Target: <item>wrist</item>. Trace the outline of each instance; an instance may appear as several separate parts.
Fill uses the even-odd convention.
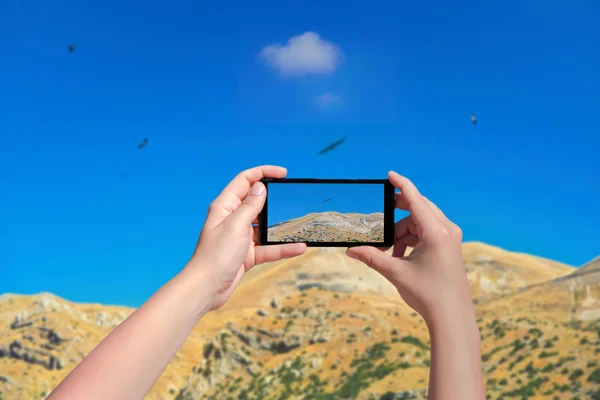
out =
[[[459,331],[465,333],[472,333],[477,332],[477,337],[479,340],[478,328],[473,307],[471,302],[462,301],[462,302],[447,303],[431,312],[424,318],[430,334],[437,331],[442,331],[451,333]]]
[[[194,264],[189,263],[172,279],[177,286],[179,291],[185,299],[185,301],[194,305],[194,313],[200,318],[211,310],[214,299],[216,295],[216,289],[211,276],[206,273],[207,269]]]

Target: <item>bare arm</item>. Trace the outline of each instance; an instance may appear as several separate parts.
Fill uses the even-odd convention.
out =
[[[480,334],[471,306],[455,309],[434,317],[428,325],[431,345],[431,361],[428,398],[432,400],[457,399],[483,399],[484,392],[481,359]]]
[[[301,243],[261,247],[254,243],[252,225],[262,208],[266,197],[265,185],[257,181],[264,177],[283,178],[286,174],[284,167],[264,166],[247,170],[239,174],[211,204],[202,232],[192,259],[182,271],[167,283],[102,341],[59,385],[47,399],[54,400],[132,400],[143,399],[172,359],[194,327],[203,315],[222,306],[234,291],[246,271],[255,265],[301,255],[307,248]]]
[[[106,337],[59,385],[48,398],[50,400],[93,399],[143,399],[146,394],[167,366],[199,320],[210,308],[213,294],[206,290],[206,280],[193,269],[184,269],[181,273],[168,282],[137,310]]]

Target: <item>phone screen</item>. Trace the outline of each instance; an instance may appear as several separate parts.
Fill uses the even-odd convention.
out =
[[[303,242],[310,244],[364,244],[381,245],[385,244],[386,184],[386,180],[365,180],[361,182],[348,180],[313,180],[308,182],[289,180],[267,182],[267,194],[266,215],[261,219],[266,228],[266,243],[280,243]]]

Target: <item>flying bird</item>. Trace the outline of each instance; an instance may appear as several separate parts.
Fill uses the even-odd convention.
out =
[[[324,154],[334,149],[345,141],[346,137],[343,137],[343,138],[331,144],[323,149],[318,153],[319,155]]]
[[[148,141],[147,137],[146,139],[145,137],[142,142],[139,144],[138,145],[138,149],[141,149],[147,145]]]
[[[470,113],[470,117],[474,126],[478,125],[477,124],[477,117],[472,113]]]
[[[70,45],[69,45],[68,49],[70,53],[73,53],[76,47],[76,43],[75,42],[73,43]]]
[[[329,201],[333,198],[329,197],[331,198],[328,198],[322,201],[322,203],[330,202]]]

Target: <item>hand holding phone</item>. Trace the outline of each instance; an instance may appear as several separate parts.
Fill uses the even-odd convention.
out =
[[[346,254],[361,261],[386,278],[394,285],[406,303],[423,317],[430,333],[432,354],[428,395],[436,399],[485,399],[481,362],[481,339],[473,308],[470,284],[463,265],[462,252],[462,231],[437,206],[422,195],[410,180],[391,171],[388,178],[400,192],[395,194],[395,207],[401,210],[409,211],[409,215],[395,223],[395,241],[392,255],[370,246],[349,248]],[[406,255],[408,246],[414,248],[410,254]]]

